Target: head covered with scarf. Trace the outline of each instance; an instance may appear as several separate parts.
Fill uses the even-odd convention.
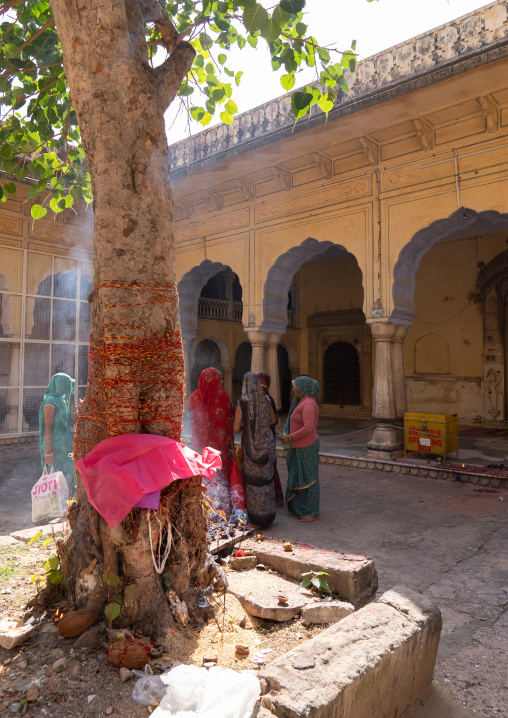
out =
[[[39,412],[39,440],[41,455],[41,467],[45,469],[46,455],[46,428],[44,412],[46,406],[52,406],[54,411],[51,421],[52,451],[54,468],[58,471],[63,471],[70,489],[72,492],[72,483],[74,470],[73,461],[69,456],[73,449],[72,435],[71,431],[72,411],[75,404],[74,400],[75,380],[64,373],[58,373],[52,376],[46,388]]]
[[[320,390],[319,382],[306,376],[301,376],[293,380],[293,388],[301,395],[302,399],[308,396],[316,398]],[[290,434],[290,422],[291,416],[296,406],[300,403],[301,399],[295,396],[292,402],[289,413],[284,426],[284,434]]]
[[[55,408],[55,412],[59,412],[62,417],[70,424],[74,394],[75,380],[65,373],[58,373],[52,376],[45,390],[44,397],[40,409],[40,426],[43,426],[43,415],[45,406],[50,405]]]
[[[198,383],[198,389],[190,395],[190,406],[192,414],[193,440],[193,449],[201,453],[204,447],[215,448],[222,452],[227,450],[233,431],[233,409],[229,398],[224,389],[220,372],[212,366],[201,372]]]

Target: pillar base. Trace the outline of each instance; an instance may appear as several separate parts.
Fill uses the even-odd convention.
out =
[[[396,458],[402,456],[404,447],[403,440],[403,431],[390,425],[380,423],[374,428],[371,440],[367,443],[368,453],[368,457],[379,458]]]

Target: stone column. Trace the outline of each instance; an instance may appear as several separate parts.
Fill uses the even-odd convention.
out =
[[[377,323],[371,325],[371,331],[376,344],[375,375],[374,381],[372,417],[378,422],[367,445],[368,449],[368,455],[381,458],[392,458],[403,454],[403,444],[400,439],[400,432],[393,426],[397,417],[395,395],[392,344],[398,325],[387,323]]]
[[[185,399],[189,396],[191,392],[190,382],[191,366],[191,351],[192,347],[195,337],[193,336],[182,337],[183,344],[184,356],[185,389]]]
[[[228,321],[234,321],[234,305],[233,286],[235,275],[231,270],[226,270],[224,273],[226,299],[228,302]]]
[[[247,332],[248,337],[252,347],[251,370],[253,373],[266,372],[266,344],[268,337],[266,333],[259,330],[250,328]]]
[[[18,422],[20,381],[20,344],[16,342],[10,343],[11,349],[9,377],[9,387],[17,387],[8,389],[6,399],[6,406],[7,412],[3,424],[4,433],[18,433]]]
[[[233,371],[231,366],[227,366],[223,365],[224,373],[224,379],[223,381],[225,390],[231,401],[233,400]]]
[[[404,362],[403,355],[403,344],[407,331],[408,327],[404,325],[396,325],[396,329],[392,341],[392,358],[395,404],[395,415],[397,419],[402,420],[407,409]]]
[[[281,399],[280,384],[278,360],[278,347],[282,336],[278,334],[270,334],[268,338],[267,365],[267,372],[271,378],[271,382],[270,393],[275,403],[277,409],[281,409]]]

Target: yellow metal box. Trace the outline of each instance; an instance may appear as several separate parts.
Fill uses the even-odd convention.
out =
[[[458,458],[458,418],[456,414],[447,415],[420,413],[404,413],[404,450],[406,455],[408,451],[423,453],[433,455],[440,455],[444,457],[448,454],[455,452]]]

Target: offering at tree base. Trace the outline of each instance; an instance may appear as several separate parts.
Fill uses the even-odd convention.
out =
[[[95,611],[84,609],[70,613],[58,622],[58,631],[61,637],[66,638],[71,638],[79,636],[94,624],[98,617],[98,615]]]
[[[284,541],[284,550],[288,552],[293,550],[293,547],[290,541],[286,541],[285,543]]]
[[[257,542],[262,542],[264,539],[264,534],[259,533],[254,535],[256,536],[254,537]]]
[[[288,601],[288,597],[281,594],[280,594],[276,596],[280,605],[286,605]]]
[[[245,656],[249,655],[250,650],[248,646],[242,645],[240,644],[236,646],[236,653],[240,656]]]
[[[107,655],[114,665],[132,670],[143,668],[149,661],[148,653],[142,645],[134,641],[121,640],[112,644],[107,651]]]

